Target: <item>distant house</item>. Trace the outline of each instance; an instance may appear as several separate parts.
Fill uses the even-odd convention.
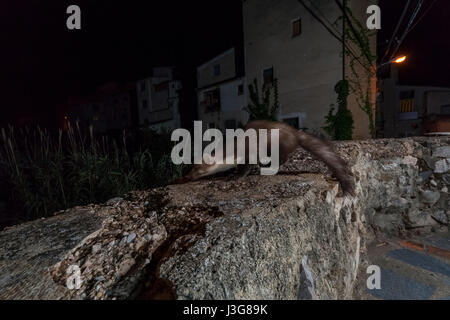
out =
[[[118,131],[133,127],[136,123],[135,108],[136,110],[136,96],[134,83],[123,83],[109,82],[98,87],[95,93],[85,97],[70,97],[68,103],[70,111],[64,117],[65,122],[78,123],[80,127],[85,128],[92,126],[93,130],[98,133],[104,133],[114,131]]]
[[[245,71],[247,80],[250,84],[256,77],[260,85],[271,85],[274,78],[278,79],[279,99],[280,104],[279,119],[285,121],[298,128],[307,128],[313,131],[321,131],[331,104],[336,104],[337,98],[334,88],[337,82],[342,79],[342,43],[331,35],[297,0],[245,0],[243,4],[243,19],[245,58]],[[369,138],[369,119],[356,102],[355,96],[351,95],[348,100],[348,107],[353,115],[355,128],[353,134],[354,139]],[[325,16],[328,21],[335,22],[343,13],[334,1],[326,0],[308,1],[308,5]],[[367,7],[375,1],[357,0],[348,0],[348,4],[355,16],[365,25]],[[374,76],[373,81],[374,86],[370,98],[375,106],[376,93],[375,86],[376,80]],[[376,37],[372,37],[370,44],[375,52],[376,44]],[[339,31],[343,28],[340,20],[336,27]],[[350,69],[347,65],[347,76]]]
[[[248,119],[248,115],[243,109],[247,103],[244,73],[243,66],[238,57],[235,48],[231,48],[206,62],[197,68],[197,77],[198,113],[199,119],[203,121],[204,128],[234,129],[246,123]]]
[[[400,85],[398,82],[398,71],[395,65],[391,65],[391,76],[385,79],[381,80],[380,92],[378,96],[378,101],[380,112],[380,135],[387,138],[398,138],[412,136],[417,136],[426,133],[425,127],[427,122],[442,117],[448,117],[450,114],[450,88],[446,88],[426,86],[416,86]]]
[[[160,132],[164,128],[169,130],[181,127],[180,126],[179,97],[179,92],[182,83],[174,78],[174,68],[170,67],[158,67],[153,69],[153,73],[150,77],[140,80],[136,84],[139,126],[144,127],[148,127]]]

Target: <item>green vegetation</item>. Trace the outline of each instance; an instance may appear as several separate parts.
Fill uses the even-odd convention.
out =
[[[43,129],[16,129],[12,127],[2,129],[0,141],[0,190],[2,190],[2,201],[6,201],[9,207],[20,213],[20,220],[27,220],[49,215],[58,210],[91,203],[100,203],[117,196],[121,196],[132,190],[162,186],[181,176],[183,167],[174,165],[170,157],[172,145],[169,133],[157,134],[149,130],[140,131],[132,137],[109,138],[105,136],[95,138],[91,127],[89,134],[83,135],[77,124],[75,129],[69,125],[67,132],[60,131],[55,136]]]
[[[373,90],[373,80],[376,75],[376,69],[375,67],[377,58],[376,54],[371,46],[371,38],[376,36],[376,31],[371,31],[355,17],[351,9],[347,5],[346,12],[347,16],[353,27],[353,29],[347,21],[345,27],[346,48],[344,53],[349,62],[349,71],[346,76],[345,85],[342,80],[338,82],[335,89],[338,94],[338,103],[339,107],[336,115],[333,115],[334,109],[334,105],[332,105],[326,119],[326,125],[324,128],[334,139],[341,140],[352,139],[353,120],[350,120],[351,116],[351,112],[346,107],[347,103],[345,100],[345,109],[342,99],[347,100],[348,94],[354,94],[358,105],[368,116],[370,134],[374,138],[376,134],[373,111],[375,110],[374,103],[371,98],[371,93]],[[343,15],[334,22],[336,27],[342,26]],[[338,126],[344,126],[340,130]]]
[[[324,129],[333,139],[338,140],[352,140],[353,124],[353,119],[351,111],[347,107],[347,100],[349,93],[349,83],[345,80],[341,80],[335,85],[335,90],[338,95],[338,109],[335,115],[334,113],[334,105],[331,105],[330,110],[326,117],[326,125]]]
[[[255,77],[253,84],[249,84],[249,92],[251,103],[244,110],[249,113],[249,121],[258,120],[265,120],[276,121],[279,108],[278,91],[278,80],[274,79],[272,86],[263,86],[262,90],[262,97],[260,97],[259,92],[257,80]]]

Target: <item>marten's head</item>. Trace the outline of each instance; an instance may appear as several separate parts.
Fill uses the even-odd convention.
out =
[[[236,167],[236,164],[232,163],[233,164],[219,164],[215,163],[211,164],[201,163],[203,164],[195,164],[189,172],[185,176],[178,179],[173,182],[175,184],[188,183],[186,182],[194,181],[207,176],[213,175],[217,173],[229,170]]]
[[[174,181],[174,184],[179,184],[197,180],[201,178],[215,173],[217,171],[213,170],[219,165],[213,164],[209,165],[211,164],[201,163],[203,164],[195,164],[188,173],[184,176]]]

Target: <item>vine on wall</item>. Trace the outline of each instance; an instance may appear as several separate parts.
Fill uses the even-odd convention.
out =
[[[349,62],[348,64],[350,72],[347,73],[346,82],[348,82],[349,94],[354,94],[358,105],[368,116],[369,124],[369,130],[372,138],[374,138],[376,133],[374,122],[374,103],[371,98],[371,94],[373,87],[372,79],[376,76],[376,68],[375,68],[377,57],[372,51],[370,43],[372,37],[376,35],[376,31],[371,31],[356,18],[351,10],[347,5],[346,10],[347,16],[353,26],[353,30],[347,21],[345,29],[346,44],[346,48],[344,53]],[[349,116],[346,112],[341,111],[342,115],[339,115],[339,109],[337,114],[333,116],[334,107],[332,104],[330,111],[326,117],[327,125],[324,129],[328,132],[333,128],[346,123],[345,118]],[[352,127],[345,125],[347,131],[343,136],[347,137],[351,135]],[[335,21],[336,26],[343,21],[344,17],[342,16]],[[339,141],[342,134],[336,135],[330,135]],[[340,99],[338,96],[338,104]]]
[[[357,50],[356,55],[359,55],[359,60],[362,64],[362,72],[357,72],[356,66],[360,63],[351,54],[347,49],[345,55],[350,58],[350,67],[351,73],[349,77],[350,88],[352,93],[355,93],[357,102],[359,106],[367,115],[369,119],[369,129],[372,138],[375,138],[376,132],[374,122],[374,116],[373,112],[374,108],[374,102],[371,101],[371,94],[373,87],[372,79],[376,76],[376,69],[375,67],[377,59],[376,53],[373,53],[370,44],[371,38],[376,36],[376,31],[371,31],[356,18],[350,8],[347,7],[347,15],[354,27],[353,32],[348,24],[346,24],[346,36],[349,41]]]

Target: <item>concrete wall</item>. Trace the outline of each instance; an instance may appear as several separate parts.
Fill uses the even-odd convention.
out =
[[[318,130],[324,125],[324,118],[331,104],[336,102],[337,95],[334,91],[334,87],[338,81],[342,79],[342,44],[336,39],[295,0],[248,0],[243,3],[245,59],[247,81],[251,82],[255,78],[262,84],[263,70],[272,66],[274,70],[274,77],[279,79],[280,118],[284,118],[289,114],[301,114],[303,126],[311,129]],[[354,115],[355,125],[354,138],[361,138],[368,137],[368,116],[360,110],[354,99],[349,99],[349,107]],[[328,20],[334,22],[341,14],[339,7],[333,1],[325,0],[315,0],[314,4],[325,14]],[[364,17],[367,6],[367,1],[358,1],[352,8],[356,15]],[[302,20],[302,32],[300,36],[292,37],[292,21],[299,18]]]

